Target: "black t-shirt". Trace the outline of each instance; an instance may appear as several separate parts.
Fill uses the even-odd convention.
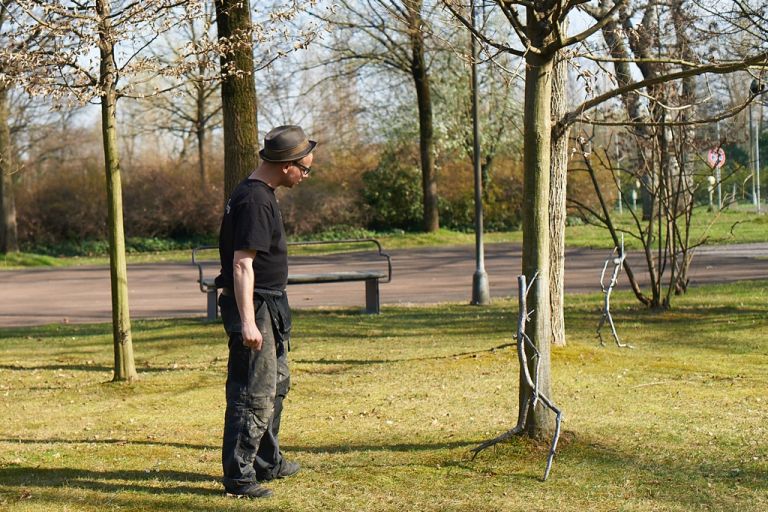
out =
[[[234,189],[226,206],[220,230],[219,245],[221,272],[215,281],[218,287],[233,288],[233,259],[235,250],[256,250],[256,255],[253,262],[255,288],[285,290],[288,275],[287,246],[282,218],[274,192],[266,183],[258,180],[246,179]]]

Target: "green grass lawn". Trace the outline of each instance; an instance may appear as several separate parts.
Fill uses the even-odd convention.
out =
[[[387,307],[379,317],[346,310],[299,310],[295,317],[295,348],[291,354],[293,388],[287,399],[281,438],[285,452],[304,467],[297,476],[271,484],[277,497],[256,503],[225,498],[218,483],[226,352],[221,326],[195,320],[135,321],[134,342],[140,380],[132,386],[110,383],[112,354],[109,324],[0,329],[0,509],[25,511],[72,510],[173,510],[206,511],[224,510],[543,511],[765,511],[768,504],[768,281],[693,288],[671,311],[657,314],[639,308],[628,294],[616,294],[613,311],[620,335],[637,349],[600,348],[594,338],[600,296],[568,296],[568,347],[553,349],[553,398],[565,413],[564,431],[549,481],[541,483],[547,448],[519,437],[470,459],[471,447],[510,428],[516,422],[517,358],[511,339],[516,314],[514,302],[498,301],[488,309],[456,304],[437,307]]]
[[[690,235],[691,243],[697,243],[702,240],[711,245],[743,243],[768,242],[768,215],[758,215],[752,211],[741,208],[735,208],[717,213],[709,213],[701,209],[696,210],[693,218]],[[601,248],[613,248],[613,243],[606,229],[589,225],[569,226],[566,231],[566,243],[572,246]],[[613,220],[616,226],[633,232],[637,232],[633,217],[626,213],[622,215],[614,214]],[[639,241],[625,234],[625,246],[632,249],[642,248]]]
[[[768,242],[768,215],[758,215],[742,209],[733,209],[715,215],[697,210],[690,240],[696,241],[707,235],[707,244],[726,244],[760,242]],[[474,233],[457,232],[443,229],[435,233],[386,233],[374,235],[382,244],[385,250],[410,248],[464,245],[474,245]],[[107,265],[109,259],[105,256],[77,257],[55,257],[21,253],[21,254],[0,255],[0,270],[39,266],[58,266]],[[607,231],[600,227],[588,225],[578,225],[566,227],[566,244],[571,247],[612,248],[613,243]],[[127,254],[128,263],[190,262],[191,250],[170,250],[159,252],[136,252]],[[347,244],[291,247],[290,253],[296,255],[326,254],[330,252],[341,252],[372,249],[373,245]],[[486,233],[484,239],[486,243],[522,243],[522,231]],[[615,220],[618,226],[632,227],[632,218],[628,213],[620,216],[616,213]],[[636,249],[640,247],[640,243],[628,236],[625,241],[627,248]],[[206,258],[218,258],[217,251],[208,251],[202,255]]]

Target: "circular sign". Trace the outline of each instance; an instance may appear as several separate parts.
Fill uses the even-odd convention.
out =
[[[720,147],[709,150],[708,155],[708,162],[711,168],[720,168],[724,165],[725,161],[725,154],[724,150]]]

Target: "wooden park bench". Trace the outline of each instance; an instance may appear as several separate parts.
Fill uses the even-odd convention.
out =
[[[366,243],[375,245],[377,249],[377,256],[386,259],[387,271],[379,270],[347,271],[340,271],[311,274],[298,274],[288,273],[288,285],[331,283],[358,281],[365,281],[366,314],[380,314],[380,300],[379,283],[390,283],[392,274],[391,257],[384,252],[379,241],[374,239],[346,239],[348,240],[291,242],[287,245],[293,246],[353,244]],[[218,316],[218,292],[213,277],[204,275],[205,261],[199,258],[198,253],[204,250],[217,249],[217,246],[202,246],[192,249],[192,263],[198,267],[199,275],[198,281],[201,291],[207,295],[207,320],[215,320]],[[211,264],[211,259],[206,261]]]

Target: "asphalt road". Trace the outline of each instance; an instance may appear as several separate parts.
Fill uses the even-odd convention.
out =
[[[112,318],[108,267],[90,267],[0,271],[0,326],[19,326],[61,323],[103,322]],[[381,306],[406,303],[468,302],[471,297],[472,276],[475,268],[473,247],[450,247],[433,249],[392,250],[393,278],[391,283],[381,285]],[[196,285],[197,269],[192,264],[132,264],[128,270],[130,309],[133,318],[201,317],[205,314],[205,296]],[[751,279],[768,279],[768,243],[700,248],[693,260],[690,285]],[[364,306],[364,283],[355,282],[314,285],[295,285],[288,288],[293,307]],[[516,277],[520,272],[521,250],[519,245],[495,244],[486,246],[486,265],[492,297],[516,296]],[[603,264],[610,252],[605,250],[571,249],[566,252],[566,292],[599,292],[599,279]],[[340,255],[295,257],[290,262],[292,272],[304,273],[385,268],[385,264],[374,260],[374,253],[353,253]],[[637,276],[643,277],[642,256],[631,252],[628,257]],[[622,272],[617,289],[630,289],[626,278]],[[213,263],[206,274],[214,276],[218,269]]]

